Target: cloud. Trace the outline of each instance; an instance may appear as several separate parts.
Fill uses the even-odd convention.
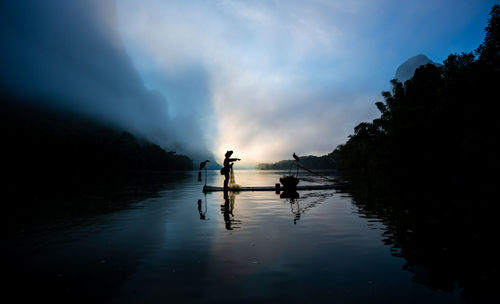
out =
[[[370,1],[361,0],[351,1],[249,1],[227,0],[207,1],[117,0],[115,8],[113,2],[93,0],[80,2],[55,0],[48,3],[39,0],[28,4],[3,3],[1,20],[2,46],[3,84],[26,94],[43,94],[65,101],[63,105],[132,129],[180,151],[209,151],[221,159],[226,150],[231,149],[249,164],[289,158],[292,151],[302,155],[327,153],[346,140],[347,136],[359,122],[373,119],[377,113],[374,102],[380,100],[380,92],[389,89],[389,82],[398,66],[412,55],[423,53],[436,62],[447,55],[457,41],[463,47],[456,52],[472,50],[477,46],[473,37],[483,29],[471,30],[476,19],[485,21],[492,3],[447,0],[435,5],[429,0],[415,4],[392,0]]]
[[[323,60],[333,62],[340,57],[339,52],[342,32],[330,19],[331,15],[318,9],[297,9],[298,1],[286,6],[266,1],[249,3],[242,1],[217,1],[214,6],[201,1],[178,2],[174,1],[152,1],[141,3],[123,0],[118,2],[120,28],[132,58],[150,58],[151,62],[135,61],[145,80],[155,73],[150,67],[180,75],[195,65],[202,67],[210,77],[210,94],[206,101],[213,105],[214,114],[210,120],[214,123],[212,134],[217,134],[212,142],[211,150],[218,156],[222,156],[227,149],[237,150],[247,160],[247,164],[290,157],[292,149],[309,153],[329,153],[346,135],[346,126],[338,127],[342,120],[331,118],[340,115],[342,108],[339,104],[345,102],[346,96],[326,96],[321,92],[328,81],[323,77],[318,83],[314,80],[324,69],[311,67],[311,61]],[[326,76],[331,79],[336,76]]]
[[[147,138],[167,148],[190,154],[208,154],[206,143],[195,116],[186,116],[173,117],[169,112],[169,104],[162,94],[146,88],[140,75],[136,70],[125,49],[116,22],[116,8],[113,2],[96,0],[80,1],[53,0],[49,2],[40,0],[27,3],[9,2],[2,4],[1,32],[2,46],[0,85],[2,89],[12,94],[34,99],[49,106],[81,113]],[[206,85],[206,78],[198,77],[194,80],[186,76],[189,81],[196,84],[196,90]]]

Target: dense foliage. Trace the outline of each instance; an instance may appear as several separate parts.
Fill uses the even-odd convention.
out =
[[[7,189],[31,189],[36,188],[53,190],[54,185],[63,191],[86,184],[107,184],[117,178],[121,178],[125,175],[136,175],[140,172],[153,172],[177,170],[191,170],[193,166],[192,161],[186,156],[166,151],[158,145],[139,139],[128,133],[70,113],[63,113],[53,110],[39,108],[35,105],[3,97],[2,101],[1,124],[4,144],[2,151],[3,172],[7,178]]]
[[[498,233],[497,221],[499,209],[496,198],[499,163],[499,129],[496,106],[500,99],[499,89],[500,79],[500,6],[495,5],[492,10],[484,41],[474,53],[453,54],[448,56],[441,68],[431,65],[422,66],[415,71],[413,78],[403,83],[392,80],[392,92],[383,92],[384,101],[375,103],[382,115],[373,121],[360,123],[344,145],[340,145],[333,153],[344,176],[352,182],[349,191],[360,211],[368,216],[382,219],[386,227],[384,243],[391,247],[391,253],[407,260],[404,269],[414,273],[413,280],[436,290],[449,291],[459,289],[464,300],[470,303],[498,302],[499,267],[498,250],[494,240]]]
[[[300,163],[307,168],[312,169],[335,169],[336,165],[333,157],[333,153],[329,153],[329,154],[321,156],[300,156]],[[294,160],[284,160],[274,163],[264,163],[258,164],[257,168],[264,170],[289,170]]]
[[[429,64],[416,69],[414,77],[403,84],[393,79],[391,92],[383,92],[384,101],[375,103],[382,115],[371,122],[364,122],[355,127],[354,133],[344,145],[340,145],[334,152],[335,156],[344,172],[352,179],[361,177],[375,179],[384,176],[394,181],[420,181],[440,183],[484,181],[483,177],[490,172],[497,172],[499,165],[498,126],[496,105],[500,99],[499,89],[500,79],[500,45],[499,28],[500,6],[494,5],[484,41],[476,51],[476,57],[473,53],[451,54],[444,62],[444,66],[439,67]]]

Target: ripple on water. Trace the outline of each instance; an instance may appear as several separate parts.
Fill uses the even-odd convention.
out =
[[[15,261],[20,267],[35,266],[30,274],[43,288],[66,287],[77,296],[87,295],[102,299],[104,292],[98,286],[106,286],[106,295],[121,303],[146,302],[191,302],[202,303],[277,300],[293,303],[337,301],[345,303],[370,302],[375,297],[387,303],[408,302],[416,298],[425,302],[441,302],[458,298],[453,294],[441,294],[414,284],[411,273],[402,270],[403,260],[392,256],[389,247],[383,244],[381,232],[384,226],[377,217],[364,215],[353,204],[350,196],[332,191],[301,191],[299,199],[284,199],[273,192],[243,192],[233,195],[226,201],[222,193],[201,194],[202,183],[197,182],[194,171],[191,178],[170,184],[150,198],[142,200],[133,207],[98,216],[64,231],[69,237],[61,238],[62,230],[54,229],[44,236],[48,242],[38,245],[36,250],[18,251],[19,257]],[[248,171],[236,171],[237,184],[249,186],[272,186],[284,172]],[[211,185],[222,185],[222,178],[217,171],[209,171],[207,181]],[[69,278],[54,283],[50,278]],[[51,244],[50,240],[58,240],[58,246]],[[318,182],[311,176],[309,182]]]

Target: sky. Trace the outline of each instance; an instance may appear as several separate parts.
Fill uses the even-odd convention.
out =
[[[374,102],[382,99],[379,93],[390,89],[390,82],[398,66],[412,56],[423,53],[435,62],[442,62],[449,54],[472,51],[481,43],[491,7],[499,1],[454,0],[430,1],[385,0],[239,1],[222,0],[162,1],[158,0],[74,1],[55,0],[51,1],[34,0],[29,2],[3,1],[0,5],[1,13],[0,26],[3,73],[0,77],[0,88],[25,96],[42,96],[56,106],[73,109],[122,127],[172,150],[199,158],[214,158],[220,162],[226,150],[234,150],[234,156],[243,159],[241,166],[251,166],[257,163],[290,159],[293,152],[302,155],[324,155],[345,142],[355,126],[362,121],[370,121],[378,115]]]

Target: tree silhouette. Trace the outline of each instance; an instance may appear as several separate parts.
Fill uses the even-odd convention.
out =
[[[496,5],[492,8],[484,42],[477,48],[478,59],[472,53],[450,54],[441,68],[430,64],[418,68],[412,78],[403,83],[391,80],[392,90],[381,93],[384,100],[374,103],[382,115],[371,122],[364,122],[355,127],[354,132],[346,143],[335,148],[334,155],[340,166],[351,179],[357,177],[378,179],[383,176],[393,180],[413,182],[424,180],[435,184],[456,181],[477,182],[479,176],[486,176],[488,172],[499,168],[497,141],[499,129],[496,114],[496,104],[500,99],[498,87],[500,68],[499,62],[500,50],[500,6]]]

